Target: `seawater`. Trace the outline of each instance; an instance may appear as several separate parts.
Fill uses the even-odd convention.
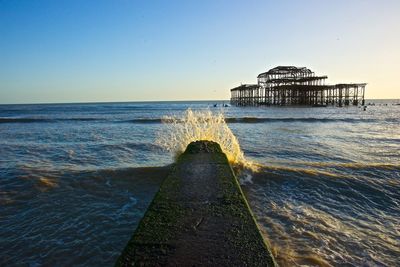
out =
[[[219,140],[237,140],[229,145],[237,155],[258,168],[236,168],[246,196],[266,239],[270,242],[278,262],[283,266],[307,265],[314,266],[396,266],[400,257],[400,105],[398,100],[371,100],[376,106],[368,106],[366,111],[357,107],[332,108],[268,107],[222,107],[222,102],[161,102],[21,105],[0,105],[0,266],[80,265],[91,266],[112,266],[129,239],[163,179],[167,174],[181,143],[173,140],[174,132],[182,134],[193,128],[186,125],[201,126],[201,116],[218,124],[224,133]]]

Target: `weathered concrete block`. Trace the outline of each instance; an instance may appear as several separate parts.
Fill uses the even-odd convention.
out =
[[[164,181],[146,213],[139,224],[133,236],[117,261],[116,266],[276,266],[275,261],[257,226],[238,182],[225,155],[218,144],[210,141],[199,141],[189,144],[185,152],[179,157],[175,166],[169,175]]]

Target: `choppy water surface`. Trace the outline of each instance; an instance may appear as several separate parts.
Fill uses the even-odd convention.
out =
[[[240,175],[245,193],[260,225],[270,242],[279,263],[284,266],[303,265],[397,266],[400,255],[400,107],[397,100],[374,101],[377,105],[368,107],[366,111],[356,107],[342,108],[287,108],[283,107],[253,108],[213,108],[213,102],[107,103],[101,104],[13,105],[0,105],[0,265],[112,266],[133,232],[173,161],[173,156],[161,149],[157,142],[158,135],[169,127],[160,121],[165,116],[180,116],[189,108],[195,111],[209,108],[214,112],[224,112],[228,125],[238,140],[246,158],[260,165],[257,173],[246,169]]]

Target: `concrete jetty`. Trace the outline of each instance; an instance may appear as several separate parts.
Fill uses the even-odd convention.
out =
[[[276,266],[274,259],[257,226],[239,184],[225,155],[218,144],[210,141],[198,141],[189,144],[186,150],[178,159],[176,164],[170,174],[164,181],[137,228],[133,236],[118,259],[115,266]]]

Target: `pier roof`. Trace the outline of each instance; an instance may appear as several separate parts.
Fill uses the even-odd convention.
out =
[[[264,77],[271,74],[281,74],[279,75],[286,74],[293,74],[300,73],[313,74],[313,72],[309,69],[305,67],[286,66],[278,66],[274,68],[269,70],[269,71],[259,74],[257,78]]]
[[[268,79],[268,82],[271,83],[281,83],[298,82],[296,83],[309,82],[319,80],[327,79],[329,77],[325,76],[313,76],[309,77],[288,77],[273,79]]]

